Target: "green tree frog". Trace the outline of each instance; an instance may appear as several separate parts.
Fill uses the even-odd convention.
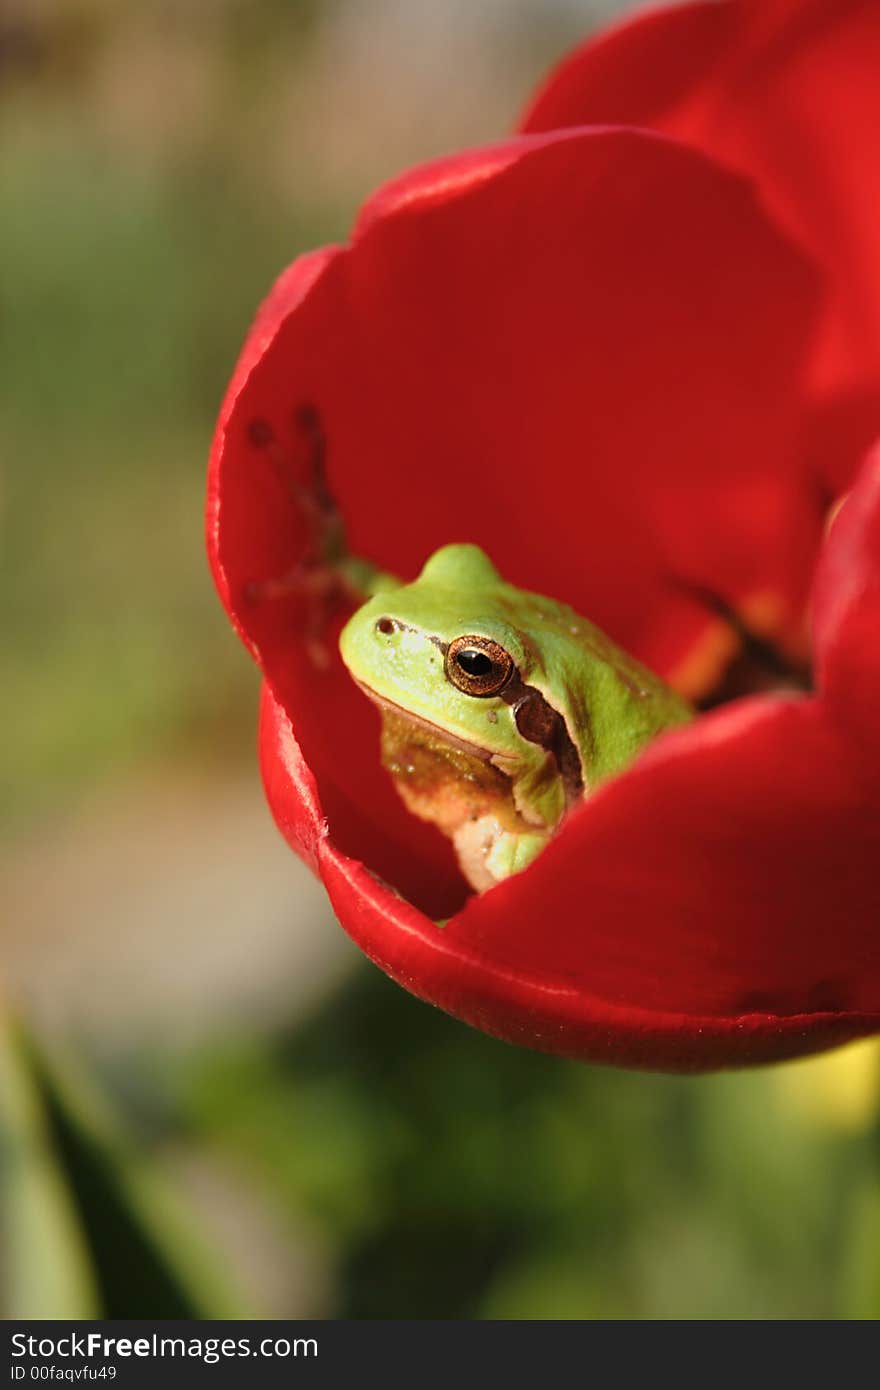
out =
[[[557,830],[569,810],[607,778],[624,769],[650,738],[693,717],[690,707],[659,678],[614,645],[603,633],[563,603],[521,590],[504,581],[486,554],[474,544],[451,544],[431,555],[416,581],[406,584],[378,574],[370,583],[371,596],[350,618],[340,636],[340,652],[348,671],[382,714],[381,756],[410,812],[438,826],[453,842],[464,875],[476,891],[486,890],[529,864]]]

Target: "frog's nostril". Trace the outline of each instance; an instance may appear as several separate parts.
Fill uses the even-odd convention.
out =
[[[395,630],[396,625],[391,617],[383,616],[376,621],[376,631],[384,635],[391,635]]]

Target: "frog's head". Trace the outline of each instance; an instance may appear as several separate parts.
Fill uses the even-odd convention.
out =
[[[340,652],[351,675],[377,703],[402,712],[434,727],[440,734],[495,753],[513,752],[521,745],[510,710],[512,692],[521,688],[530,655],[520,633],[505,618],[511,615],[508,588],[484,553],[474,545],[454,544],[435,552],[414,583],[374,596],[353,615],[340,636]]]

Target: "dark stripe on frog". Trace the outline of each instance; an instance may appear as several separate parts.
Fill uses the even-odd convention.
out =
[[[571,737],[563,716],[550,705],[538,689],[524,684],[518,673],[498,694],[512,708],[517,728],[523,738],[542,747],[553,756],[563,782],[567,809],[580,800],[584,792],[583,771],[579,752]]]
[[[525,684],[518,672],[497,695],[512,708],[518,731],[524,739],[544,748],[554,759],[563,782],[566,807],[570,807],[583,797],[585,783],[579,751],[572,739],[563,716],[551,706],[537,688]],[[435,634],[423,633],[439,650],[445,659],[449,644]],[[391,619],[400,630],[417,632],[422,631],[396,618]]]

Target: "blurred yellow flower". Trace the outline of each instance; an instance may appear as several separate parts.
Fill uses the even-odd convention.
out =
[[[873,1122],[880,1107],[880,1040],[868,1039],[822,1055],[791,1063],[777,1069],[775,1077],[781,1100],[795,1117],[807,1126],[853,1133],[866,1128]]]

